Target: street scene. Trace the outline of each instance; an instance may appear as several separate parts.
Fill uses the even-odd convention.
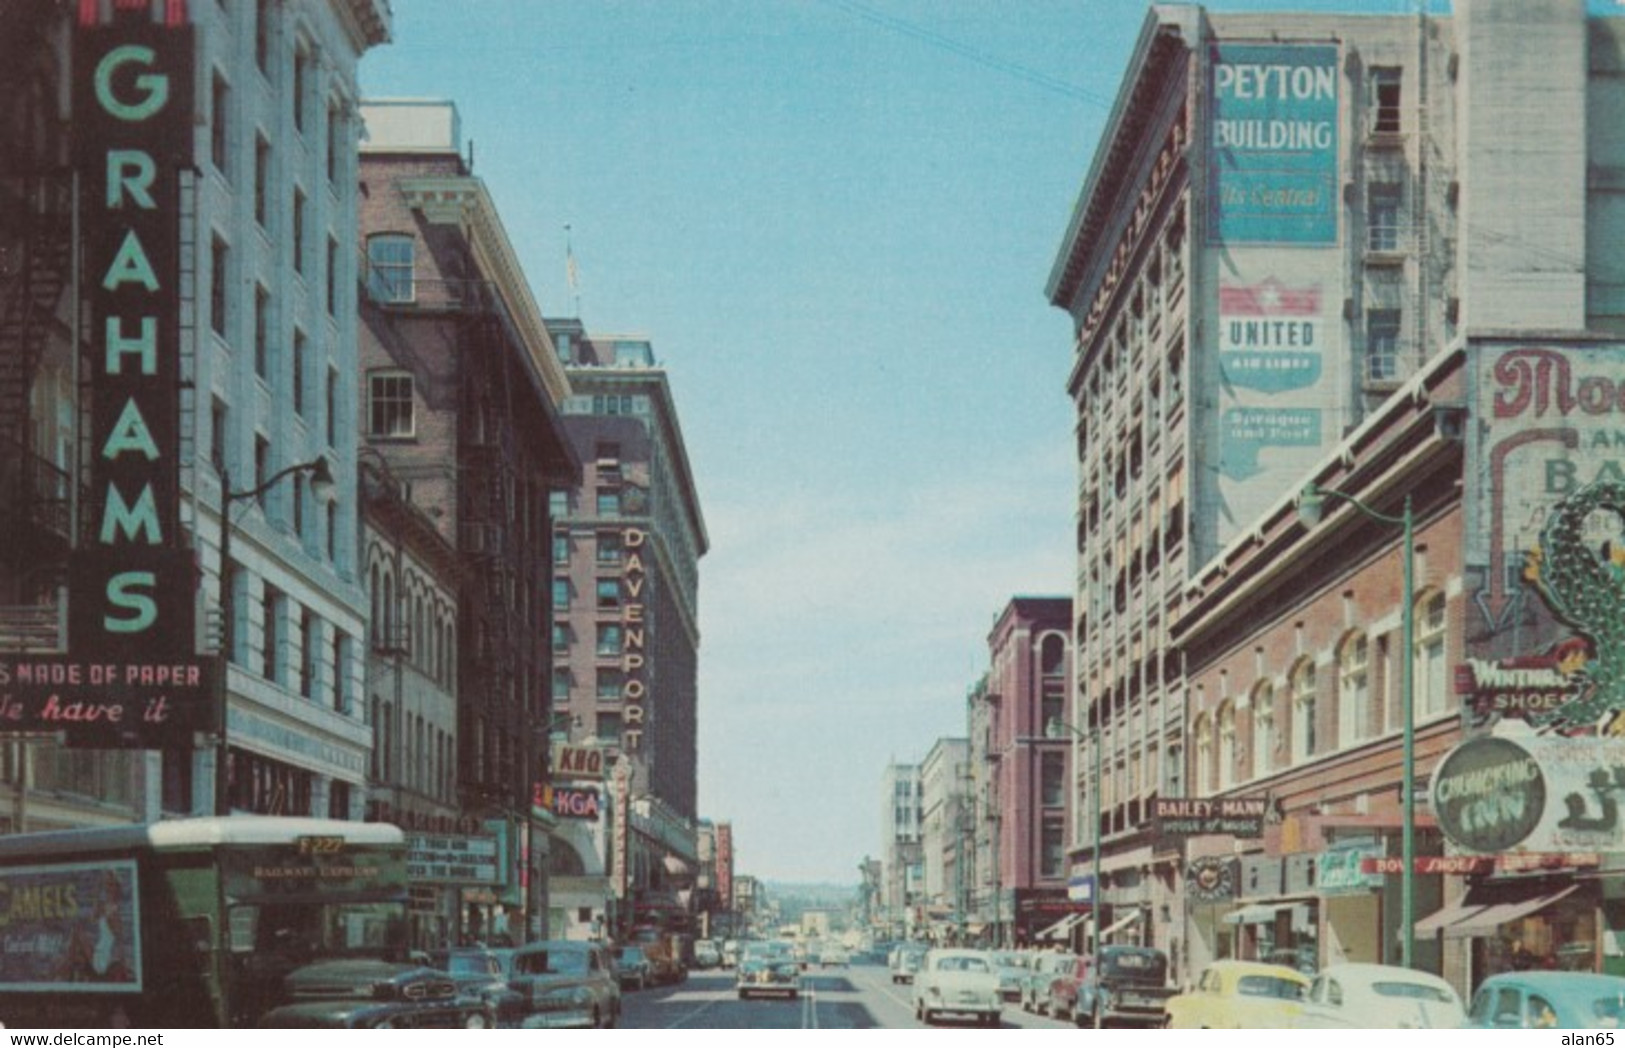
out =
[[[1625,1019],[1625,5],[1611,0],[1217,0],[1213,4],[970,0],[0,0],[0,1022],[6,1029],[1617,1029]]]

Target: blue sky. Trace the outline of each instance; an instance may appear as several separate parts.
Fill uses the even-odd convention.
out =
[[[579,271],[580,315],[590,332],[647,334],[669,373],[713,546],[701,563],[700,814],[733,822],[739,871],[777,880],[855,880],[863,856],[880,854],[880,777],[889,759],[918,760],[939,735],[964,735],[964,693],[987,667],[986,632],[1011,595],[1070,593],[1075,479],[1066,377],[1071,360],[1069,318],[1047,304],[1042,291],[1146,8],[1129,0],[471,0],[393,0],[395,42],[366,56],[360,70],[365,96],[451,98],[544,314],[575,312],[566,281],[566,224]],[[1316,7],[1399,14],[1406,2],[1285,3],[1213,3],[1213,10]]]

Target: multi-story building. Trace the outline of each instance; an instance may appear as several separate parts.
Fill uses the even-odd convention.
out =
[[[201,653],[225,650],[224,711],[212,691],[173,696],[168,732],[105,741],[148,751],[63,750],[45,741],[10,746],[12,827],[27,830],[221,810],[360,817],[370,743],[360,691],[366,606],[359,578],[353,397],[356,354],[354,252],[321,249],[355,241],[356,66],[363,52],[389,38],[388,4],[369,2],[50,4],[4,3],[5,135],[5,259],[0,278],[7,320],[0,339],[0,435],[6,442],[6,566],[0,569],[6,648],[65,650],[83,656],[205,661]],[[98,578],[125,569],[144,574],[138,643],[81,628],[95,619]],[[163,88],[110,124],[90,64],[106,64],[112,92],[118,63],[143,62],[140,90]],[[104,411],[131,405],[118,455],[91,456],[92,435],[114,432]],[[142,293],[142,321],[120,319],[114,297]],[[110,148],[131,163],[125,182],[105,186]],[[82,175],[80,242],[74,243],[73,175]],[[124,353],[143,357],[146,385],[115,362]],[[107,240],[140,229],[141,259]],[[70,262],[77,254],[105,277],[76,282]],[[99,214],[127,202],[124,223]],[[213,746],[193,748],[197,731],[213,735]]]
[[[1566,852],[1550,834],[1496,848],[1448,825],[1449,804],[1416,804],[1413,786],[1432,775],[1458,740],[1560,723],[1588,748],[1621,701],[1582,688],[1605,656],[1573,607],[1576,559],[1551,572],[1551,549],[1570,553],[1571,516],[1624,501],[1616,490],[1582,485],[1619,474],[1605,448],[1624,299],[1617,261],[1620,136],[1606,114],[1619,103],[1620,19],[1588,16],[1581,0],[1471,0],[1451,16],[1227,15],[1189,6],[1151,9],[1049,282],[1050,301],[1072,314],[1080,473],[1075,637],[1077,681],[1074,872],[1101,867],[1105,926],[1165,948],[1184,975],[1212,955],[1272,956],[1295,963],[1412,958],[1469,986],[1497,966],[1509,940],[1541,942],[1557,964],[1610,965],[1598,950],[1615,904],[1589,861],[1625,844],[1597,830],[1566,838],[1596,851]],[[1230,800],[1235,820],[1216,833],[1175,800]],[[1292,510],[1307,483],[1329,490],[1324,527],[1308,527]],[[1478,854],[1466,882],[1439,874],[1447,845]],[[1556,853],[1534,878],[1526,850]],[[1544,681],[1546,698],[1518,692],[1517,681]]]
[[[391,722],[407,767],[427,765],[455,775],[457,806],[482,826],[474,845],[506,856],[490,882],[463,884],[463,934],[477,938],[518,940],[546,933],[549,832],[532,802],[542,778],[549,725],[550,492],[576,484],[580,472],[560,412],[570,386],[488,190],[463,161],[458,116],[450,102],[379,102],[363,107],[369,135],[361,160],[365,273],[360,367],[363,436],[367,446],[458,554],[456,608],[437,605],[424,585],[394,586],[383,570],[368,578],[385,623],[376,640],[387,651],[402,646],[456,686],[457,720],[453,739],[420,715],[401,708]],[[372,817],[396,817],[379,802]]]
[[[1066,833],[1070,811],[1069,760],[1072,742],[1068,703],[1071,656],[1070,599],[1063,597],[1017,597],[1012,598],[997,618],[988,638],[990,665],[985,691],[987,796],[999,899],[998,922],[1010,941],[1035,944],[1044,931],[1060,936],[1057,926],[1076,909],[1067,898]]]
[[[966,932],[969,937],[998,944],[1002,942],[999,926],[1001,890],[998,879],[998,861],[999,815],[992,733],[993,706],[987,700],[989,689],[988,675],[984,674],[966,690],[968,820],[964,828],[967,865],[964,908],[968,916]]]
[[[968,738],[944,738],[935,741],[920,766],[921,811],[920,830],[924,902],[934,924],[944,931],[962,932],[966,923],[966,914],[963,908],[964,882],[970,862],[964,833],[969,813],[967,771],[969,747]]]
[[[647,338],[588,334],[578,319],[548,319],[548,328],[573,390],[564,407],[566,428],[585,469],[580,486],[553,492],[552,663],[555,719],[561,735],[575,741],[595,741],[627,766],[632,819],[626,854],[611,861],[625,864],[629,906],[624,919],[687,925],[698,863],[695,841],[697,775],[698,562],[708,549],[708,538],[670,384]]]
[[[911,909],[919,900],[910,893],[921,859],[921,792],[919,765],[894,762],[887,766],[882,776],[881,821],[882,864],[884,879],[882,898],[887,922],[897,929],[912,925],[915,917]]]

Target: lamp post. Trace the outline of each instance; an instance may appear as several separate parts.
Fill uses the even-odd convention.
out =
[[[1103,810],[1101,793],[1102,779],[1102,743],[1099,730],[1091,737],[1073,725],[1058,718],[1051,718],[1044,726],[1045,736],[1058,739],[1068,733],[1077,738],[1090,741],[1093,749],[1093,783],[1094,817],[1092,837],[1092,880],[1090,892],[1090,921],[1093,931],[1093,955],[1098,966],[1102,928],[1102,906],[1101,863]],[[1100,1030],[1102,1023],[1102,1009],[1097,999],[1093,1010],[1095,1028]]]
[[[1401,962],[1407,968],[1413,967],[1414,941],[1414,845],[1415,823],[1414,767],[1415,759],[1414,684],[1414,522],[1411,494],[1405,496],[1402,514],[1397,517],[1377,511],[1354,497],[1338,491],[1322,488],[1311,481],[1300,494],[1297,504],[1298,517],[1306,529],[1312,529],[1322,520],[1326,498],[1336,498],[1347,502],[1370,519],[1403,529],[1402,594],[1402,659],[1401,692],[1403,728],[1401,801],[1402,813]]]
[[[233,530],[230,519],[231,508],[235,502],[260,497],[284,478],[294,475],[308,475],[313,494],[319,499],[325,499],[335,485],[330,465],[324,456],[306,462],[292,465],[273,474],[254,488],[232,492],[229,470],[221,469],[220,537],[220,603],[224,646],[235,646],[235,593],[231,577],[231,547]],[[224,653],[226,666],[222,668],[216,745],[215,792],[215,815],[230,815],[230,804],[227,768],[228,753],[229,669],[233,652],[227,649]]]

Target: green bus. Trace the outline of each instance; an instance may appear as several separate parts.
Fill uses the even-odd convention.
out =
[[[256,1027],[262,1014],[287,1000],[284,982],[291,971],[316,961],[350,958],[405,962],[407,890],[404,838],[398,826],[250,814],[0,837],[0,1021],[10,1028],[73,1028],[126,1026],[153,1028]]]

